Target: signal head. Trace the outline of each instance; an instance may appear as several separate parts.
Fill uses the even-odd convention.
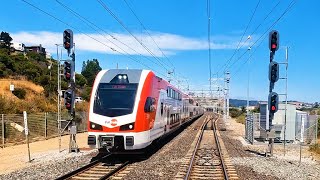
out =
[[[274,52],[278,50],[279,48],[279,32],[274,30],[270,32],[269,35],[269,47],[270,51]]]
[[[73,74],[74,64],[73,62],[68,60],[69,61],[65,61],[64,64],[64,76],[67,81],[70,81],[72,78]]]
[[[74,91],[71,90],[71,89],[67,89],[69,90],[65,91],[64,95],[65,105],[66,109],[70,112],[74,111],[73,110],[74,98]]]
[[[273,114],[278,111],[279,98],[277,93],[273,92],[272,91],[269,95],[268,105],[270,113]]]
[[[66,29],[65,31],[64,29],[63,36],[63,44],[64,48],[68,50],[68,53],[73,47],[73,34],[72,30],[68,29]]]
[[[279,77],[279,64],[277,62],[273,61],[271,63],[270,61],[269,68],[269,79],[271,83],[274,83],[278,81]]]

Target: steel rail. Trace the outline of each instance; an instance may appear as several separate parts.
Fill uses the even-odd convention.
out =
[[[196,153],[198,148],[199,148],[201,140],[202,140],[203,135],[205,128],[207,125],[209,121],[210,120],[207,120],[209,116],[207,116],[205,121],[201,127],[201,133],[197,141],[194,152],[193,152],[191,160],[189,165],[188,170],[184,179],[184,180],[188,180],[192,170],[192,168],[195,158]]]
[[[223,159],[221,147],[218,137],[217,133],[216,122],[217,122],[219,118],[218,118],[214,121],[213,126],[213,130],[215,138],[215,139],[217,146],[220,159],[222,168],[223,168],[224,179],[227,180],[229,179],[225,163],[224,164],[224,159]]]
[[[100,180],[104,180],[110,177],[118,172],[123,169],[123,168],[129,164],[130,164],[130,161],[126,161],[126,162],[122,164],[107,174],[100,178]]]
[[[87,170],[101,162],[102,160],[112,155],[113,154],[108,154],[104,156],[82,167],[68,173],[64,175],[57,178],[56,180],[62,180],[69,179],[74,176],[82,172]]]

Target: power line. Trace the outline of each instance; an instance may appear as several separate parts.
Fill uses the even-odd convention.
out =
[[[259,0],[256,6],[255,7],[255,8],[246,27],[245,30],[242,35],[240,41],[239,41],[236,49],[232,55],[228,60],[221,68],[221,69],[225,70],[228,66],[228,65],[235,55],[236,55],[240,48],[239,47],[245,34],[247,31],[251,23],[254,16],[259,5],[261,0]],[[243,43],[244,44],[248,39]],[[217,73],[221,71],[219,69],[219,71]]]
[[[85,33],[84,33],[79,29],[65,22],[51,14],[36,6],[29,2],[25,0],[20,0],[32,7],[38,10],[47,15],[63,24],[72,28],[84,35],[96,41],[112,50],[117,52],[123,55],[125,55],[125,54],[116,50],[112,47],[111,47],[104,43],[89,35]],[[138,60],[135,59],[130,56],[127,56],[131,59],[148,68],[153,69]],[[165,78],[165,75],[155,70],[154,71],[164,76]]]
[[[113,35],[112,35],[92,22],[88,20],[88,19],[82,16],[78,13],[66,5],[62,3],[58,0],[55,0],[58,4],[67,10],[71,13],[76,17],[79,19],[92,29],[94,30],[103,37],[115,46],[121,50],[129,56],[131,56],[129,53],[122,48],[120,47],[109,39],[103,34],[98,31],[99,30],[110,36],[113,39],[117,41],[128,48],[132,50],[138,54],[142,56],[142,54],[138,52],[137,51],[126,44],[119,40]],[[143,56],[144,58],[149,59],[148,57]],[[150,58],[151,62],[155,63],[154,62]],[[153,69],[149,67],[150,66],[147,66],[151,69]],[[154,63],[157,64],[158,65],[160,64]]]
[[[124,1],[126,5],[134,15],[139,22],[140,24],[144,29],[155,44],[157,47],[161,52],[164,57],[165,57],[172,67],[174,67],[174,66],[169,58],[167,57],[159,46],[149,32],[142,22],[134,11],[133,9],[126,0],[122,0]]]
[[[135,17],[139,22],[142,27],[149,36],[160,51],[162,54],[170,64],[170,65],[169,65],[165,63],[168,67],[171,65],[175,70],[175,66],[173,64],[171,59],[167,57],[163,51],[154,39],[150,33],[147,29],[146,27],[135,12],[133,8],[131,7],[127,1],[128,0],[123,0],[125,3],[127,7],[128,7]],[[175,72],[183,78],[185,78],[181,73],[177,72]]]
[[[100,5],[117,21],[133,38],[147,51],[159,62],[159,66],[160,65],[168,71],[169,71],[154,54],[148,47],[144,44],[132,33],[128,27],[126,27],[124,23],[115,15],[105,3],[101,0],[97,0]]]
[[[260,42],[248,59],[245,61],[244,62],[242,65],[243,66],[246,64],[256,51],[260,46],[264,40],[268,35],[267,33],[266,35],[266,33],[271,30],[270,29],[274,27],[284,16],[285,14],[289,12],[296,3],[297,2],[296,0],[292,0],[289,5],[276,21],[273,23],[271,27],[270,26],[266,32],[265,30],[265,32],[262,36],[261,35],[259,39],[261,39],[264,35],[264,37]],[[242,69],[241,66],[235,71],[234,75],[235,75]],[[257,44],[255,43],[259,40],[257,40],[254,44]]]
[[[278,2],[271,10],[262,21],[249,36],[251,37],[260,27],[269,16],[275,9],[280,3],[282,1],[278,1]],[[241,49],[245,43],[248,39],[238,48]],[[242,58],[244,54],[243,54],[236,60],[237,62],[237,60]],[[235,62],[230,66],[229,66],[229,68],[235,64]],[[226,68],[224,69],[225,71],[228,67],[224,67]]]

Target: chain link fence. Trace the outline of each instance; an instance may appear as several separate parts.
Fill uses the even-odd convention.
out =
[[[245,139],[247,139],[249,143],[253,144],[254,140],[254,118],[252,114],[247,114],[245,120]]]
[[[309,145],[317,143],[318,135],[317,137],[318,131],[317,133],[318,127],[318,120],[320,116],[316,115],[309,115],[306,113],[296,113],[296,117],[294,122],[287,122],[286,137],[287,137],[289,131],[293,131],[292,133],[294,134],[293,138],[286,138],[286,141],[291,142],[297,141],[298,142],[303,142],[304,145]],[[252,144],[256,141],[262,141],[262,142],[266,141],[267,136],[266,123],[266,118],[258,113],[254,114],[250,114],[249,117],[246,117],[245,130],[245,137],[248,141],[248,142]],[[279,131],[276,131],[276,136],[275,141],[282,142],[284,141],[284,127],[280,125],[274,127],[278,127]],[[287,129],[290,127],[291,129]],[[293,127],[296,129],[291,128]]]
[[[29,134],[29,138],[31,142],[39,140],[47,139],[59,136],[58,122],[57,113],[35,113],[33,114],[29,114],[27,115]],[[11,146],[17,144],[25,143],[26,138],[23,130],[24,128],[24,123],[23,114],[0,114],[0,129],[1,147]],[[87,131],[87,112],[76,112],[76,123],[78,132],[83,132]],[[63,114],[61,119],[67,119],[69,118],[67,114]],[[61,123],[63,127],[68,123],[65,121]],[[62,134],[68,134],[68,129],[66,129]]]

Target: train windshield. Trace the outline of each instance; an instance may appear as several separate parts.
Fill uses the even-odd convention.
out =
[[[94,103],[93,112],[97,114],[105,116],[112,117],[130,114],[134,111],[133,110],[138,84],[137,83],[125,84],[100,83],[99,86],[95,96]]]

